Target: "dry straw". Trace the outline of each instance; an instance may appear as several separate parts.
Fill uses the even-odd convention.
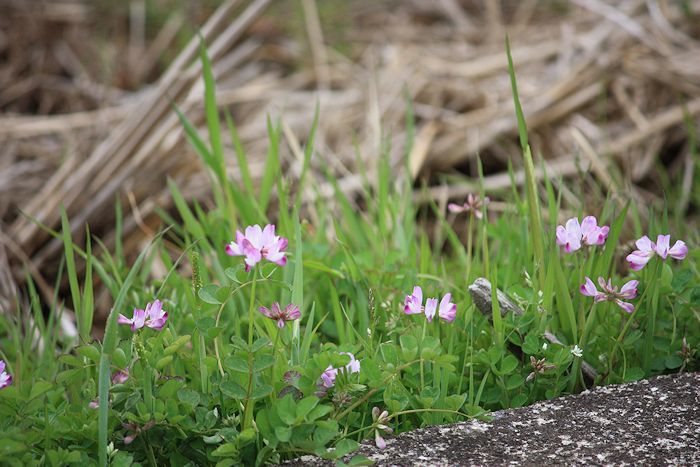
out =
[[[475,188],[462,175],[475,173],[476,156],[480,154],[487,172],[484,183],[487,193],[509,188],[507,161],[513,160],[516,183],[523,181],[503,38],[507,30],[511,38],[522,100],[535,155],[542,155],[553,179],[590,172],[589,183],[597,183],[602,191],[625,192],[648,205],[660,200],[655,168],[662,153],[671,175],[690,192],[694,167],[683,121],[700,115],[699,1],[577,0],[570,4],[529,1],[516,2],[439,0],[390,1],[332,2],[333,9],[310,0],[298,3],[304,35],[280,32],[287,17],[283,7],[268,0],[225,1],[200,28],[216,73],[219,106],[231,109],[250,159],[253,178],[261,176],[266,148],[266,115],[283,118],[285,175],[292,181],[299,175],[304,141],[318,100],[321,110],[315,169],[323,157],[339,179],[339,186],[351,194],[361,188],[355,142],[368,173],[374,172],[384,138],[390,139],[392,164],[400,171],[407,141],[405,122],[408,96],[417,121],[408,167],[413,178],[429,180],[428,197],[460,199]],[[0,66],[0,282],[0,308],[7,310],[27,268],[46,299],[52,298],[51,284],[61,253],[61,245],[26,216],[30,216],[55,229],[60,225],[59,205],[65,205],[78,240],[86,224],[112,247],[115,199],[120,197],[125,207],[124,234],[126,251],[137,252],[158,227],[155,208],[172,208],[165,180],[173,177],[188,199],[206,202],[210,195],[202,164],[188,147],[171,103],[177,103],[195,124],[204,126],[203,96],[196,37],[174,57],[160,77],[152,78],[164,53],[175,50],[174,42],[184,24],[182,13],[174,12],[150,41],[144,37],[143,1],[132,1],[126,43],[113,45],[105,53],[121,67],[122,89],[96,76],[77,39],[97,13],[91,1],[59,0],[33,10],[19,2],[10,3],[0,21],[0,54],[11,58]],[[318,195],[330,196],[334,190],[319,180],[317,189],[303,194],[307,201]],[[232,146],[226,148],[231,177],[238,178]],[[325,18],[335,21],[344,18],[340,31],[329,31]],[[64,35],[38,34],[60,26]],[[563,185],[565,199],[577,200]],[[135,86],[150,76],[152,85]],[[687,210],[691,201],[685,196],[681,206]],[[34,51],[25,49],[32,34]]]

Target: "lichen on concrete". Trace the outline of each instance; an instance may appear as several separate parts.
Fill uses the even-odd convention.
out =
[[[381,466],[428,465],[432,466],[463,465],[674,465],[700,465],[700,373],[663,376],[626,384],[601,387],[578,394],[538,403],[528,407],[494,412],[490,422],[474,420],[450,425],[423,428],[387,439],[387,449],[379,450],[367,440],[356,454],[364,454]],[[333,465],[316,458],[307,457],[292,463],[296,465]]]

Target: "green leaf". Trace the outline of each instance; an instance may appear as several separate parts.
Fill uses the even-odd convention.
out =
[[[291,438],[292,432],[292,427],[288,426],[278,426],[274,428],[275,436],[282,442],[289,442]]]
[[[251,352],[254,353],[258,352],[258,351],[267,346],[271,345],[271,342],[267,337],[263,336],[254,341],[251,348]]]
[[[665,364],[666,368],[671,369],[676,369],[680,367],[683,363],[683,359],[678,355],[668,355],[665,360]]]
[[[170,399],[174,396],[178,389],[184,385],[185,383],[176,379],[172,379],[165,382],[158,390],[158,395],[160,399],[166,400]]]
[[[257,373],[266,369],[272,366],[275,362],[275,358],[271,355],[267,355],[263,354],[264,355],[258,355],[254,357],[253,362],[253,371]]]
[[[217,297],[217,292],[219,291],[219,287],[214,284],[208,284],[200,288],[198,294],[199,298],[206,303],[217,305],[219,305],[222,303]]]
[[[36,381],[32,383],[29,400],[33,399],[41,395],[52,388],[54,386],[50,383],[45,381]]]
[[[230,341],[234,348],[238,350],[247,352],[248,350],[248,345],[246,341],[242,338],[240,336],[234,335],[230,338]]]
[[[348,438],[344,438],[335,445],[335,454],[338,458],[343,457],[348,454],[358,449],[360,444],[356,441]]]
[[[249,367],[247,358],[242,357],[237,355],[227,357],[224,361],[224,366],[229,369],[235,371],[245,373],[249,373]]]
[[[177,394],[178,398],[180,401],[193,407],[197,406],[200,400],[200,396],[199,393],[191,389],[183,388],[178,391]]]
[[[298,401],[296,409],[296,414],[297,420],[305,419],[308,414],[317,406],[319,402],[319,398],[314,396],[308,396]]]
[[[173,355],[166,355],[158,360],[155,365],[156,370],[161,370],[168,365],[172,363],[174,359]]]
[[[250,399],[254,400],[266,397],[272,393],[273,387],[269,385],[265,384],[259,384],[254,387]]]
[[[402,356],[405,361],[410,361],[414,360],[417,354],[418,350],[418,342],[415,336],[411,335],[402,335],[400,338],[400,343],[402,350]]]
[[[208,317],[202,317],[204,318],[197,319],[195,324],[197,329],[202,333],[206,333],[208,330],[216,325],[216,322],[214,318]],[[201,290],[200,288],[200,292],[201,294]]]
[[[502,375],[509,374],[513,372],[517,368],[519,363],[517,359],[512,355],[508,355],[503,359],[500,370]]]
[[[113,363],[117,368],[122,369],[126,368],[127,364],[127,359],[124,351],[120,348],[116,348],[113,355]]]
[[[81,355],[87,358],[93,362],[98,363],[100,359],[100,351],[93,346],[89,345],[83,345],[85,346],[80,346],[76,348],[76,352]]]
[[[238,448],[235,444],[231,443],[225,443],[210,453],[212,456],[219,457],[223,457],[236,456],[238,453]]]
[[[236,383],[232,381],[228,381],[220,384],[220,389],[222,393],[226,396],[230,398],[239,399],[245,399],[247,396],[247,392],[243,387]]]
[[[295,404],[294,400],[290,394],[279,400],[276,406],[278,415],[281,420],[288,425],[293,425],[296,419],[296,413]]]
[[[311,410],[306,416],[305,419],[310,422],[314,421],[326,415],[332,411],[332,407],[327,405],[318,405]]]

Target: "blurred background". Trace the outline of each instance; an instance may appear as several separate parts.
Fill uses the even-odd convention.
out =
[[[188,144],[172,104],[176,104],[206,137],[197,34],[201,34],[214,67],[219,107],[230,111],[255,178],[261,176],[268,146],[267,119],[282,122],[281,151],[286,180],[293,184],[300,173],[305,141],[318,103],[320,118],[312,164],[318,188],[303,194],[305,202],[334,193],[325,173],[329,169],[347,194],[360,196],[363,172],[375,174],[380,153],[387,150],[396,173],[407,170],[414,181],[416,200],[459,201],[478,187],[477,156],[484,164],[484,187],[497,211],[511,190],[510,164],[516,184],[522,184],[521,157],[504,45],[506,32],[510,38],[523,106],[540,175],[545,166],[566,208],[598,213],[606,198],[617,204],[631,199],[642,220],[668,206],[674,225],[693,242],[700,197],[697,132],[700,110],[700,1],[690,0],[481,0],[217,0],[46,0],[0,0],[0,311],[14,310],[23,285],[31,275],[44,302],[53,302],[63,245],[46,228],[60,230],[60,205],[66,206],[77,244],[84,242],[86,225],[112,251],[119,217],[127,256],[136,255],[160,227],[164,215],[176,215],[166,180],[173,179],[188,200],[210,206],[209,179],[202,164]],[[225,139],[229,176],[240,179],[232,141]],[[109,310],[110,299],[106,289],[95,298],[102,314]],[[313,208],[304,213],[313,223]]]

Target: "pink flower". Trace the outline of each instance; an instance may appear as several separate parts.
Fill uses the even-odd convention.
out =
[[[88,403],[88,407],[92,409],[98,409],[99,407],[99,398],[97,398]]]
[[[112,384],[124,384],[129,378],[129,370],[130,369],[126,368],[122,370],[119,370],[112,375]]]
[[[265,259],[281,266],[286,264],[285,250],[289,241],[286,238],[275,235],[275,226],[271,224],[266,225],[263,230],[258,224],[246,227],[244,236],[240,231],[236,231],[236,241],[229,243],[226,247],[226,253],[231,256],[245,256],[246,271],[248,271],[263,259]]]
[[[665,260],[669,256],[675,259],[680,260],[684,259],[688,253],[688,249],[685,242],[679,240],[670,248],[670,235],[658,235],[656,243],[652,242],[646,235],[634,242],[638,249],[629,254],[626,258],[631,269],[637,271],[642,269],[650,260],[656,254]]]
[[[622,300],[630,300],[635,298],[637,294],[637,288],[639,281],[635,280],[630,281],[623,285],[618,293],[617,287],[613,287],[611,279],[606,282],[601,276],[597,279],[602,291],[598,291],[591,279],[587,276],[585,283],[580,286],[580,291],[582,295],[594,297],[594,302],[609,301],[613,301],[626,312],[631,313],[635,310],[635,306]]]
[[[374,406],[372,410],[372,415],[373,423],[375,427],[375,445],[380,449],[386,448],[386,442],[382,435],[385,434],[389,434],[393,433],[393,429],[387,425],[390,418],[387,410],[381,411],[378,407]]]
[[[2,389],[11,385],[13,381],[13,379],[12,375],[11,375],[5,371],[6,367],[5,361],[1,360],[0,361],[0,389]]]
[[[277,325],[280,329],[285,326],[285,322],[299,319],[301,315],[299,309],[296,305],[292,304],[287,305],[284,310],[281,309],[279,303],[276,302],[272,304],[271,309],[264,307],[260,307],[259,310],[262,314],[271,319],[277,320]]]
[[[423,300],[422,290],[420,286],[415,286],[412,295],[407,295],[404,304],[404,312],[407,314],[413,314],[424,313],[429,323],[432,322],[436,312],[440,318],[448,322],[453,322],[456,316],[456,305],[451,302],[451,293],[446,294],[438,304],[437,298],[428,298],[424,308],[422,304]]]
[[[162,330],[168,318],[168,313],[162,310],[162,302],[156,299],[153,303],[148,303],[145,311],[140,309],[134,309],[133,317],[130,319],[121,314],[118,316],[118,324],[129,324],[133,333],[142,327],[146,326],[158,331]]]
[[[568,220],[564,226],[558,226],[556,230],[556,239],[557,245],[564,246],[566,253],[571,253],[581,248],[582,244],[591,245],[603,245],[609,233],[609,226],[598,226],[595,216],[586,216],[579,225],[578,218],[572,218]]]
[[[482,202],[478,195],[474,195],[469,193],[466,201],[461,205],[454,203],[448,203],[448,210],[453,213],[459,213],[466,212],[474,216],[478,219],[482,219],[483,215],[481,207],[489,203],[490,199],[487,197],[485,197]]]
[[[334,368],[330,364],[328,367],[321,375],[321,383],[323,387],[328,388],[332,387],[335,383],[336,378],[339,371],[341,370],[346,373],[356,373],[360,371],[360,361],[356,359],[352,353],[348,352],[339,352],[343,355],[348,355],[350,358],[350,362],[346,365],[340,369]]]

